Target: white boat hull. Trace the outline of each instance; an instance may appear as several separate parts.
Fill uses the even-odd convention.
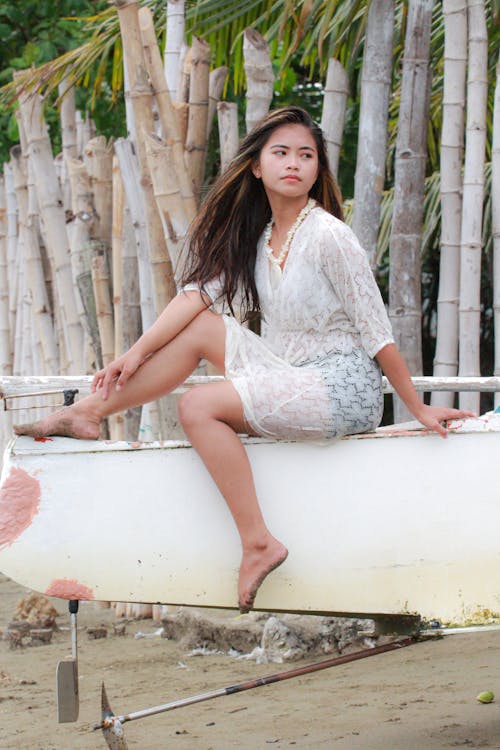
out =
[[[270,528],[289,547],[289,559],[262,584],[255,607],[262,610],[368,615],[416,615],[458,625],[488,622],[500,616],[500,504],[496,470],[500,447],[500,432],[450,434],[446,441],[435,435],[409,432],[396,437],[375,435],[343,439],[326,444],[253,440],[246,442],[263,511]],[[38,592],[66,598],[165,603],[234,608],[240,551],[237,533],[224,502],[194,450],[185,443],[137,444],[51,439],[45,443],[24,437],[12,441],[6,452],[0,492],[0,572]]]

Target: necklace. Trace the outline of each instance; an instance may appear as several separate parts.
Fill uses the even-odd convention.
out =
[[[269,244],[275,219],[271,218],[264,231],[264,248],[268,256],[274,274],[278,276],[277,281],[281,276],[282,269],[281,266],[287,255],[292,241],[296,232],[306,217],[317,204],[315,200],[310,198],[307,203],[300,212],[288,232],[285,240],[277,257],[273,254],[273,250]]]

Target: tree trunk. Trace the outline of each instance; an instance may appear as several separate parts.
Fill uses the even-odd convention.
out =
[[[460,241],[462,206],[462,176],[463,142],[467,56],[467,13],[466,0],[444,0],[443,5],[445,36],[443,101],[443,114],[440,157],[441,169],[441,238],[439,288],[437,307],[437,338],[433,372],[435,376],[456,376],[458,368],[458,309],[460,286]],[[433,405],[454,406],[454,392],[433,392],[430,400]]]
[[[496,70],[497,75],[494,104],[493,127],[492,160],[492,227],[494,250],[494,261],[493,296],[495,343],[495,375],[500,376],[500,55]],[[500,407],[500,392],[496,392],[495,397],[495,408]]]
[[[392,75],[392,60],[394,25],[394,0],[372,0],[368,13],[362,69],[359,123],[354,195],[354,207],[352,228],[368,255],[372,268],[375,264],[378,234],[380,221],[380,210],[385,178],[389,97]]]
[[[257,122],[267,115],[274,94],[274,75],[270,58],[269,46],[260,33],[253,29],[246,29],[244,33],[243,51],[244,59],[244,67],[247,81],[246,102],[246,124],[247,132],[251,131]]]
[[[197,37],[193,37],[192,46],[191,69],[189,96],[189,110],[188,123],[185,147],[186,155],[186,162],[193,184],[193,190],[199,204],[201,201],[201,190],[203,182],[207,150],[207,133],[209,84],[210,47],[205,41]]]
[[[421,335],[421,248],[423,213],[430,84],[429,51],[433,1],[429,0],[410,0],[407,23],[396,151],[393,218],[390,245],[390,315],[396,343],[406,360],[412,375],[422,374]],[[395,422],[406,421],[410,415],[398,398],[394,398]]]
[[[218,103],[217,108],[220,149],[221,173],[225,170],[230,161],[233,159],[237,152],[239,144],[238,119],[238,115],[237,104],[223,101]]]
[[[348,92],[348,81],[347,74],[340,62],[332,57],[329,62],[326,83],[324,93],[323,108],[321,124],[325,136],[331,172],[336,176],[338,172],[339,157],[345,121],[345,115]]]
[[[62,199],[54,166],[51,146],[46,125],[42,115],[41,103],[38,96],[27,97],[23,94],[18,99],[29,151],[29,158],[32,163],[37,191],[38,202],[46,239],[54,258],[53,277],[56,284],[61,316],[63,322],[64,346],[67,362],[61,360],[63,372],[72,373],[83,372],[83,330],[79,321],[72,281],[70,262],[69,245],[66,228],[66,219],[62,203]]]
[[[466,138],[461,233],[460,294],[459,323],[459,376],[472,376],[480,374],[480,298],[484,180],[484,162],[485,152],[488,75],[487,70],[488,44],[484,0],[467,0],[469,49],[468,62]],[[459,399],[460,407],[478,412],[480,403],[479,394],[462,392]]]
[[[149,259],[152,274],[154,294],[155,312],[158,316],[175,294],[172,269],[163,234],[161,220],[157,210],[152,188],[151,178],[148,171],[143,133],[154,133],[151,89],[144,60],[138,15],[138,8],[136,0],[113,0],[118,10],[123,45],[127,50],[124,57],[127,67],[135,128],[137,135],[135,145],[141,174],[140,183],[144,193],[147,228],[149,239]]]
[[[168,0],[167,5],[166,34],[166,41],[164,57],[164,68],[167,85],[172,101],[177,101],[181,49],[184,42],[185,26],[185,0]]]

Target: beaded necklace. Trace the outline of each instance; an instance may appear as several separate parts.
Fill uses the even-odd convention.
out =
[[[281,266],[289,251],[291,243],[296,232],[306,217],[317,204],[315,200],[310,198],[298,215],[295,221],[290,228],[278,256],[274,256],[272,247],[269,245],[274,223],[272,216],[264,231],[264,249],[268,257],[270,264],[270,268],[274,277],[273,281],[278,282],[280,281],[282,270]]]

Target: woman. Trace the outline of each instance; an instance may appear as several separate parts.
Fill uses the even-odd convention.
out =
[[[249,611],[262,580],[286,559],[287,550],[265,525],[256,494],[251,469],[238,433],[279,438],[326,438],[371,430],[379,424],[383,406],[380,366],[410,411],[423,425],[445,436],[442,420],[471,415],[465,411],[424,405],[414,389],[406,366],[395,346],[386,312],[363,250],[342,219],[340,194],[329,169],[322,133],[303,109],[288,107],[270,113],[243,141],[236,157],[216,183],[190,230],[188,266],[182,289],[147,332],[123,355],[95,374],[91,395],[33,425],[17,427],[16,433],[40,436],[57,434],[80,438],[98,438],[100,421],[111,414],[160,397],[180,385],[204,357],[226,376],[225,381],[194,387],[179,399],[179,417],[184,429],[227,502],[241,538],[242,554],[238,585],[240,611]],[[261,311],[262,338],[240,325],[233,314],[237,299],[244,318]],[[215,302],[223,305],[224,314],[214,311]]]

